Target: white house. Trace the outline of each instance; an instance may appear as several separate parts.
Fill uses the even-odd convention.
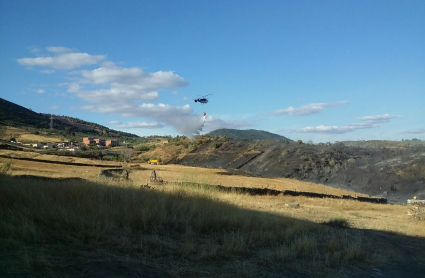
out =
[[[32,146],[36,148],[42,148],[43,146],[43,144],[39,143],[33,143]]]
[[[57,143],[56,144],[57,148],[66,148],[64,147],[68,146],[68,142],[59,142]]]
[[[74,152],[79,150],[79,147],[65,147],[64,150],[70,151]]]

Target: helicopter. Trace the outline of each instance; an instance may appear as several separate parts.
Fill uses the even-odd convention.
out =
[[[208,99],[206,97],[210,95],[211,95],[213,94],[210,94],[206,95],[196,99],[194,99],[194,102],[201,102],[199,103],[204,104],[208,103]]]

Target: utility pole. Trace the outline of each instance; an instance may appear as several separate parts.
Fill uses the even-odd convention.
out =
[[[51,113],[50,122],[50,129],[53,130],[53,119],[54,119],[52,114]]]

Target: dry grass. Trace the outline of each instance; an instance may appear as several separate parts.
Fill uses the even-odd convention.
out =
[[[322,199],[304,197],[278,196],[266,196],[222,195],[222,199],[239,207],[261,211],[274,213],[318,223],[323,223],[336,218],[342,218],[347,220],[351,227],[400,233],[405,235],[425,237],[425,223],[412,220],[407,214],[407,207],[400,205],[388,205],[364,203],[352,200]],[[160,179],[169,182],[184,182],[215,185],[256,187],[263,188],[273,188],[279,190],[294,190],[334,194],[338,195],[343,194],[355,195],[356,193],[351,192],[311,183],[288,179],[272,179],[230,175],[222,175],[227,171],[218,169],[189,167],[177,165],[148,165],[143,163],[139,165],[146,170],[130,170],[130,177],[134,185],[148,184],[151,170],[155,169]],[[62,178],[76,177],[97,182],[100,168],[83,166],[74,166],[17,160],[12,160],[11,175],[29,175]],[[37,155],[37,158],[70,160],[81,163],[93,163],[100,162],[82,158],[60,157],[48,155],[40,156],[36,154],[23,152],[10,152],[17,154]],[[299,209],[286,208],[285,203],[296,202],[302,204]],[[0,164],[8,163],[11,159],[0,158]],[[173,190],[172,185],[163,187],[166,190]],[[120,165],[112,162],[101,162],[113,165]]]
[[[367,195],[346,190],[329,187],[324,185],[307,182],[298,181],[293,179],[279,178],[269,178],[249,177],[241,175],[227,175],[228,171],[223,169],[203,168],[178,165],[146,165],[142,164],[142,168],[149,168],[144,172],[135,172],[133,176],[133,180],[141,181],[146,180],[146,172],[152,170],[157,170],[165,181],[178,181],[200,183],[229,186],[244,187],[267,188],[279,190],[287,190],[306,191],[339,195],[347,194],[348,195],[367,196]]]
[[[87,276],[82,270],[84,265],[103,261],[101,268],[106,268],[111,260],[132,261],[155,268],[174,277],[238,277],[281,276],[288,272],[293,275],[311,274],[323,277],[333,277],[353,274],[353,266],[364,267],[369,264],[378,265],[380,261],[402,261],[415,258],[397,258],[397,248],[387,243],[388,239],[379,241],[360,230],[342,229],[340,224],[335,227],[289,217],[290,213],[283,211],[278,212],[262,210],[254,205],[254,209],[245,206],[269,200],[270,196],[258,197],[235,193],[225,193],[207,186],[182,183],[179,187],[170,185],[153,190],[135,186],[131,183],[109,184],[77,180],[71,181],[61,181],[49,179],[20,178],[0,175],[0,257],[7,258],[0,263],[0,269],[15,275],[27,273],[55,277],[64,275]],[[340,220],[344,227],[351,224],[344,219]]]
[[[420,221],[424,221],[425,219],[425,203],[417,202],[412,202],[408,204],[408,214],[412,219]]]
[[[239,267],[241,272],[257,275],[263,266],[269,266],[272,272],[277,270],[275,264],[282,264],[300,273],[314,273],[326,276],[342,270],[354,262],[360,263],[364,260],[376,260],[363,247],[372,243],[359,232],[337,229],[275,214],[240,208],[226,201],[228,195],[237,198],[240,194],[225,194],[216,190],[200,189],[184,186],[170,190],[148,190],[125,184],[109,185],[89,182],[44,180],[17,178],[0,175],[0,235],[4,252],[14,250],[20,260],[25,262],[24,268],[11,270],[17,272],[57,273],[70,270],[56,265],[66,263],[53,258],[58,255],[58,248],[73,253],[83,252],[104,252],[150,260],[150,264],[160,266],[162,258],[172,261],[179,267],[166,270],[171,274],[181,268],[189,273],[203,270],[207,272],[205,276],[214,276],[218,273],[226,273],[226,268],[234,268],[229,262],[243,262]],[[204,262],[211,266],[203,267]]]
[[[104,166],[111,165],[111,166],[122,165],[119,162],[107,161],[92,160],[88,158],[84,158],[68,156],[61,156],[49,154],[46,154],[42,152],[28,152],[22,151],[0,150],[0,155],[7,156],[13,158],[27,158],[31,159],[44,160],[47,162],[60,162],[75,163],[79,163],[97,165],[106,165]],[[37,166],[37,162],[33,162],[35,167],[44,168],[41,164]],[[60,172],[62,171],[58,171],[58,173]]]
[[[1,175],[0,184],[0,257],[9,258],[0,263],[0,270],[4,268],[13,273],[37,273],[43,276],[57,276],[64,273],[83,277],[82,265],[96,261],[116,260],[148,265],[176,277],[257,277],[261,275],[279,276],[283,273],[298,275],[304,273],[322,276],[342,276],[352,272],[352,265],[365,266],[365,262],[377,264],[382,261],[416,261],[417,258],[403,258],[403,253],[388,242],[387,235],[366,235],[362,229],[341,229],[345,227],[373,230],[378,230],[413,236],[425,237],[425,226],[423,221],[410,221],[405,206],[362,203],[351,200],[321,199],[284,196],[253,196],[237,193],[225,193],[205,185],[239,186],[297,190],[336,194],[354,193],[315,184],[286,179],[267,179],[223,174],[225,170],[166,165],[154,165],[140,164],[144,169],[130,171],[130,182],[120,184],[99,182],[98,177],[100,169],[95,167],[63,165],[29,161],[13,160],[8,172],[13,175],[29,175],[62,178],[83,178],[88,181],[61,181],[17,178]],[[139,186],[149,183],[149,174],[155,168],[158,176],[165,181],[178,183],[156,186],[155,191]],[[302,205],[299,209],[289,208],[284,204],[296,201]],[[87,159],[73,158],[76,162],[85,163]],[[1,165],[11,160],[0,158]],[[21,155],[33,155],[25,152],[14,152]],[[408,238],[401,246],[407,248]],[[49,156],[44,159],[63,159]],[[422,251],[425,246],[416,244]],[[320,224],[329,222],[335,226]]]
[[[18,141],[22,142],[23,143],[34,143],[39,142],[52,143],[65,140],[62,137],[53,135],[45,135],[41,134],[37,135],[25,130],[19,128],[11,127],[7,127],[3,136],[4,139],[7,140],[11,137],[13,137]]]
[[[163,181],[185,181],[199,183],[203,183],[228,186],[243,186],[247,187],[268,188],[279,190],[290,190],[307,191],[339,195],[348,194],[356,194],[350,191],[329,187],[324,185],[307,182],[303,182],[291,179],[280,178],[276,179],[268,178],[259,178],[234,175],[226,175],[227,171],[222,169],[202,168],[177,165],[150,165],[143,163],[138,164],[132,163],[134,165],[139,165],[147,170],[134,172],[131,178],[137,182],[147,182],[151,170],[158,170],[161,174]],[[32,158],[50,161],[57,161],[79,163],[107,165],[121,165],[121,163],[105,161],[96,161],[85,158],[57,156],[53,155],[42,154],[31,152],[20,152],[4,150],[0,150],[0,154],[18,158],[21,157],[28,158]],[[29,174],[33,175],[37,168],[43,170],[47,167],[37,162],[30,162],[25,164],[28,169]],[[55,177],[63,176],[68,178],[68,172],[63,172],[65,167],[58,166]],[[24,169],[18,174],[25,174]],[[367,196],[363,194],[357,194],[359,196]],[[0,158],[0,163],[5,160]]]

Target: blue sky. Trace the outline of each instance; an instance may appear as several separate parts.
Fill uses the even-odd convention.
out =
[[[219,128],[259,129],[280,134],[292,139],[311,140],[315,142],[384,139],[397,140],[413,138],[425,139],[425,1],[172,1],[15,1],[1,0],[0,5],[0,97],[39,112],[71,116],[139,135],[190,135],[207,132]],[[195,103],[193,99],[210,93],[208,104]],[[204,120],[202,112],[208,113]]]

